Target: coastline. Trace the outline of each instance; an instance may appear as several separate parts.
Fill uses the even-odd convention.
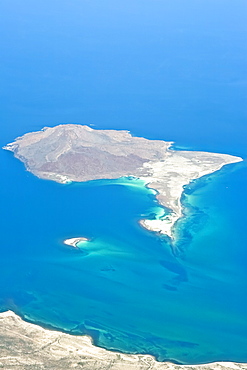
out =
[[[127,369],[136,370],[234,370],[247,370],[247,364],[243,363],[227,362],[215,362],[207,364],[197,365],[180,365],[169,362],[157,362],[153,356],[149,355],[128,354],[111,351],[95,346],[89,336],[81,336],[68,334],[53,330],[45,329],[38,325],[24,321],[23,319],[11,311],[0,312],[0,327],[1,349],[0,366],[6,369],[21,369],[40,368],[49,369],[54,368],[65,369],[72,368],[88,370],[123,370]]]

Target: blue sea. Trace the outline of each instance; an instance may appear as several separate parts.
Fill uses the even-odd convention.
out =
[[[246,231],[247,183],[247,161],[225,167],[220,171],[193,182],[186,187],[182,199],[185,217],[178,222],[176,229],[176,241],[173,246],[168,240],[140,227],[138,221],[144,217],[154,217],[162,211],[153,192],[136,179],[127,178],[62,185],[36,178],[9,152],[0,150],[1,188],[1,248],[0,311],[13,310],[27,321],[73,334],[90,334],[97,346],[120,352],[153,354],[159,362],[168,360],[184,364],[196,364],[214,361],[230,361],[247,362],[247,235]],[[247,33],[246,20],[247,4],[245,0],[176,0],[170,1],[152,0],[60,0],[1,1],[0,46],[1,147],[24,133],[63,123],[87,124],[96,129],[125,129],[137,136],[174,142],[174,149],[211,151],[247,157],[247,73]],[[90,239],[77,250],[64,245],[63,239],[84,235]]]

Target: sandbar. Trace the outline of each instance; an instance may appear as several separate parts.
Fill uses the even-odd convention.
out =
[[[75,248],[78,248],[78,244],[82,242],[89,241],[89,239],[84,237],[75,237],[77,238],[72,238],[64,240],[63,243],[69,246],[71,246]]]

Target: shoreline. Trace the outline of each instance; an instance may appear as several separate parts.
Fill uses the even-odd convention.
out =
[[[111,351],[94,345],[90,336],[86,335],[77,335],[69,334],[55,330],[46,329],[39,325],[25,321],[18,315],[11,311],[0,312],[0,335],[2,343],[0,365],[6,369],[14,367],[24,369],[30,369],[31,366],[41,368],[57,368],[61,369],[75,368],[89,370],[124,370],[128,369],[135,370],[148,370],[152,368],[154,370],[215,370],[247,370],[247,363],[227,362],[214,362],[205,364],[193,365],[179,365],[170,361],[164,362],[158,362],[152,355],[128,354],[115,351]]]

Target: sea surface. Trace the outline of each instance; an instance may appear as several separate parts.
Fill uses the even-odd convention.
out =
[[[216,361],[230,361],[247,362],[247,235],[246,231],[247,183],[247,161],[225,167],[220,171],[193,182],[186,187],[182,199],[185,217],[178,222],[176,229],[176,242],[172,245],[168,240],[142,228],[137,221],[144,217],[157,217],[162,211],[153,192],[136,179],[128,178],[63,185],[35,178],[10,152],[0,150],[1,191],[1,208],[0,311],[11,309],[28,321],[74,334],[90,334],[97,346],[122,352],[152,354],[160,361],[170,360],[178,363],[195,364]],[[246,0],[176,0],[172,1],[130,0],[84,0],[24,1],[10,0],[1,3],[0,44],[1,147],[24,133],[63,123],[87,124],[96,129],[126,129],[136,136],[173,141],[175,149],[211,151],[247,157],[247,82],[246,69],[247,55]],[[76,250],[63,244],[64,239],[83,235],[91,240]]]

